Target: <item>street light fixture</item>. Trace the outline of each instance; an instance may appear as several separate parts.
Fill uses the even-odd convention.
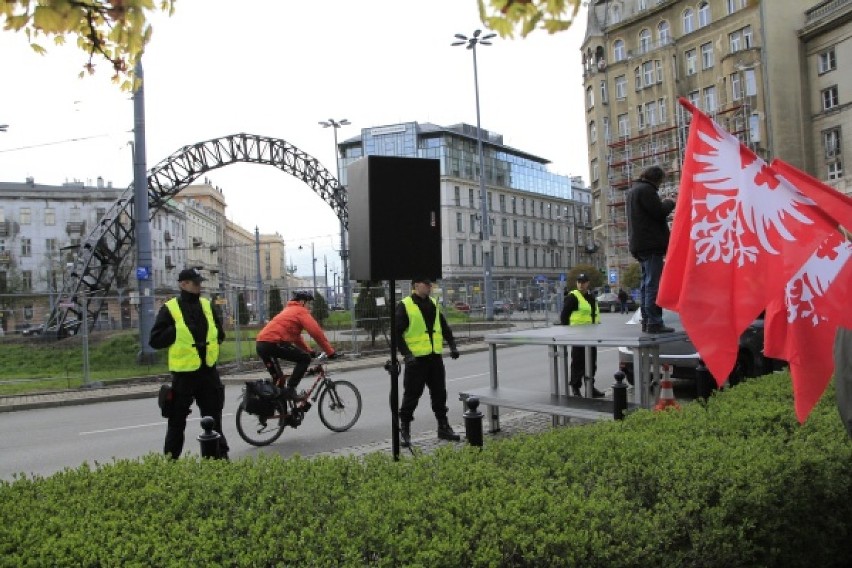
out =
[[[479,160],[480,210],[481,220],[481,241],[483,261],[485,305],[485,319],[491,321],[494,317],[494,300],[492,290],[491,255],[489,248],[490,244],[490,220],[488,215],[483,146],[480,116],[480,108],[476,49],[477,45],[489,46],[492,38],[496,37],[496,33],[490,33],[483,36],[481,30],[475,30],[470,38],[462,34],[455,34],[456,41],[450,45],[455,46],[466,45],[466,48],[472,51],[473,57],[477,130],[476,134]]]
[[[8,126],[10,125],[6,124],[2,124],[1,126],[0,124],[0,132],[7,132]]]
[[[347,235],[345,226],[342,219],[340,222],[340,253],[342,268],[344,304],[345,309],[349,310],[350,304],[350,291]],[[319,121],[318,124],[325,128],[332,128],[334,133],[334,146],[337,183],[340,183],[340,173],[337,131],[340,127],[352,124],[346,119],[336,120],[331,118],[326,121]]]

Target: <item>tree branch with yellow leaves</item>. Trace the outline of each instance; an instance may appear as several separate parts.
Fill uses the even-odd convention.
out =
[[[55,45],[64,45],[69,37],[76,38],[77,47],[89,55],[80,73],[81,77],[95,72],[95,61],[102,58],[109,62],[113,72],[112,80],[119,84],[122,90],[133,90],[135,86],[134,67],[151,37],[152,29],[148,19],[149,12],[162,11],[172,15],[175,0],[0,0],[0,19],[3,23],[3,29],[18,32],[23,31],[35,53],[44,54],[48,50],[40,43],[44,39],[52,40]]]
[[[542,29],[551,34],[566,30],[571,26],[584,0],[486,0],[478,0],[480,19],[487,28],[497,33],[502,37],[513,37],[516,31],[520,32],[521,37],[525,37],[537,29]]]

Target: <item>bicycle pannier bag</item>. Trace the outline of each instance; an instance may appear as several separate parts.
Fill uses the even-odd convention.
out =
[[[244,396],[245,410],[250,414],[262,416],[269,416],[273,415],[275,411],[275,407],[272,401],[278,395],[277,390],[271,382],[264,380],[258,380],[254,381],[246,381],[245,395]]]

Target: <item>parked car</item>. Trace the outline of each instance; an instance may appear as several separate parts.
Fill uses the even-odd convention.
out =
[[[510,302],[502,300],[495,300],[493,304],[493,308],[494,314],[511,314],[513,310],[513,304]]]
[[[20,331],[23,336],[33,336],[40,335],[44,330],[44,324],[38,324],[36,325],[32,325]]]
[[[606,312],[616,313],[620,311],[620,302],[616,293],[609,292],[611,293],[601,293],[596,299],[601,313]],[[635,310],[637,306],[635,302],[632,298],[628,298],[627,305],[628,310],[631,311]]]
[[[467,313],[470,312],[470,305],[464,302],[458,301],[453,304],[454,308],[459,311]]]
[[[763,355],[764,341],[764,322],[762,314],[745,331],[740,337],[738,356],[734,367],[727,379],[732,386],[746,378],[758,376],[782,367],[783,362],[767,358]],[[660,363],[670,365],[672,370],[671,375],[674,378],[694,380],[699,358],[699,354],[691,341],[689,339],[679,342],[660,344]],[[625,373],[629,383],[633,385],[633,353],[631,348],[619,347],[619,367]],[[665,310],[663,318],[666,325],[678,331],[683,331],[683,325],[677,313]],[[641,326],[640,310],[636,311],[626,325]]]

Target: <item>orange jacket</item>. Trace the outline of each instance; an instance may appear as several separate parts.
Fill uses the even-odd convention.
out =
[[[270,321],[266,325],[257,335],[256,341],[275,343],[290,342],[307,352],[312,352],[302,337],[302,331],[305,330],[319,345],[326,354],[331,355],[335,352],[320,326],[308,310],[297,301],[289,301],[286,307]]]

